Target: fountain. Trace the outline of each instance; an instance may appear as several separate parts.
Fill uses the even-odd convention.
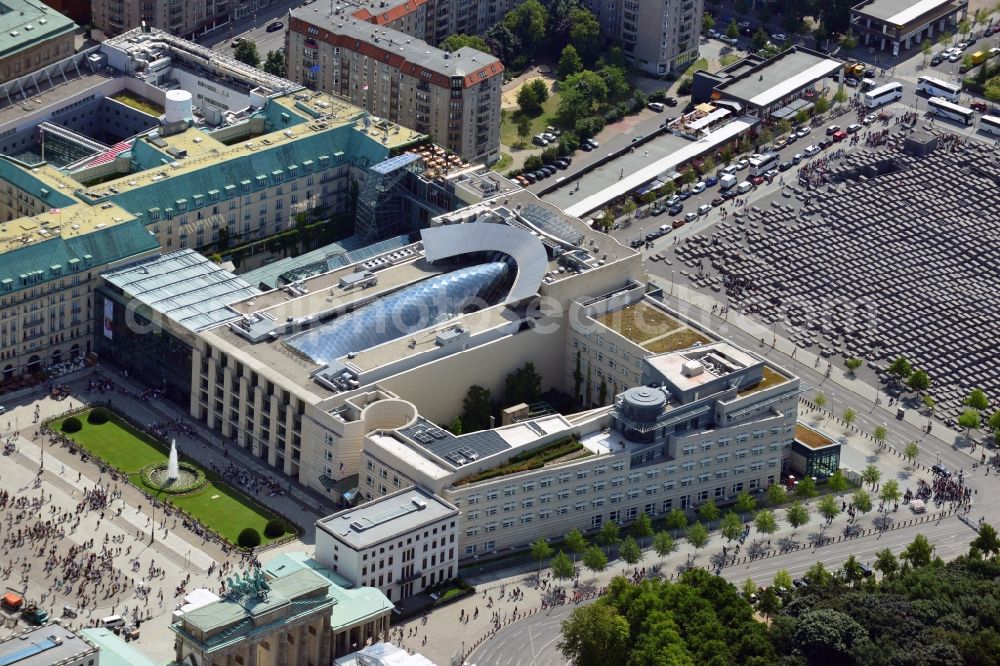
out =
[[[172,440],[167,469],[167,479],[172,482],[178,479],[179,475],[179,467],[178,456],[176,448],[176,440]]]

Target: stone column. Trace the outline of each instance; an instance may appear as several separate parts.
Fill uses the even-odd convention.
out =
[[[319,663],[325,666],[332,661],[332,655],[331,644],[332,640],[331,621],[330,615],[325,615],[320,628],[321,634],[319,645]]]
[[[258,643],[253,642],[248,645],[248,653],[246,662],[246,666],[257,666],[258,656]]]
[[[296,637],[297,649],[297,657],[296,664],[308,664],[308,634],[307,625],[299,625]]]
[[[278,640],[278,645],[277,662],[278,666],[287,666],[288,660],[288,631],[282,630],[279,635]]]

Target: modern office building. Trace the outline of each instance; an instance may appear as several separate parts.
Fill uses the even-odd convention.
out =
[[[419,593],[432,586],[453,579],[457,574],[458,548],[457,536],[458,510],[443,500],[418,488],[406,488],[354,508],[347,509],[317,521],[315,559],[326,567],[343,576],[357,586],[366,586],[380,589],[388,599],[398,601]]]
[[[639,0],[625,0],[619,3],[599,0],[589,0],[584,4],[597,16],[605,36],[614,40],[620,40],[626,56],[639,70],[652,75],[661,75],[680,69],[697,58],[704,6],[703,0],[665,0],[661,2],[643,2]]]
[[[501,91],[504,67],[495,56],[466,47],[450,53],[393,28],[375,25],[346,14],[344,10],[315,3],[291,10],[287,38],[287,75],[309,88],[341,95],[374,115],[430,135],[436,143],[454,152],[466,161],[490,164],[499,159]]]
[[[31,628],[0,641],[0,663],[12,666],[100,666],[100,656],[98,647],[69,629],[57,624],[47,625]]]
[[[247,0],[140,0],[90,0],[92,25],[109,37],[116,36],[145,24],[181,37],[193,38],[197,35],[228,23],[233,12],[243,5],[247,4]]]
[[[299,86],[157,30],[135,30],[40,70],[0,83],[0,368],[7,379],[88,355],[106,318],[102,303],[93,303],[98,274],[155,252],[189,248],[222,254],[243,245],[241,268],[251,267],[274,255],[265,240],[294,226],[297,214],[318,210],[333,216],[350,210],[352,184],[359,185],[368,234],[379,235],[385,220],[404,226],[403,217],[379,207],[399,197],[379,186],[388,177],[369,168],[425,137],[384,120],[374,121],[366,111],[332,95],[306,91]],[[98,337],[110,342],[115,332],[109,328]],[[31,91],[29,99],[14,103],[22,91]]]
[[[76,25],[73,21],[39,0],[4,0],[0,5],[0,82],[9,81],[44,68],[73,54]]]
[[[792,117],[801,109],[808,110],[820,94],[830,93],[829,87],[835,84],[827,80],[836,73],[843,74],[843,61],[796,45],[768,59],[752,54],[714,73],[699,70],[694,73],[692,84],[692,100],[697,103],[711,103],[741,114],[765,120],[777,120]]]
[[[851,28],[858,37],[861,44],[868,45],[882,51],[891,51],[893,57],[912,48],[919,48],[925,39],[935,42],[940,34],[957,32],[957,25],[968,15],[969,0],[866,0],[851,8]]]

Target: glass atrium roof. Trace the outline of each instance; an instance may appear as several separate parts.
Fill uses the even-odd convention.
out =
[[[340,317],[318,327],[292,336],[286,340],[289,345],[319,364],[326,364],[351,352],[362,351],[447,320],[478,301],[479,306],[493,304],[505,295],[510,283],[511,269],[506,262],[492,262],[463,268],[427,279],[378,300],[356,311]]]

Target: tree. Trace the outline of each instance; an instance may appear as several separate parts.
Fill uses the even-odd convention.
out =
[[[840,505],[835,497],[831,495],[826,495],[817,503],[817,508],[820,514],[826,519],[828,524],[840,513],[841,509]]]
[[[912,441],[905,445],[903,453],[906,460],[908,460],[911,464],[916,462],[916,460],[919,454],[919,447],[915,441]]]
[[[507,405],[514,405],[522,403],[530,404],[538,402],[541,395],[541,376],[535,369],[533,363],[529,361],[519,368],[506,376],[505,381],[504,400]]]
[[[770,535],[777,531],[777,521],[772,510],[763,510],[758,512],[754,520],[754,525],[758,532],[758,533]]]
[[[809,581],[810,585],[821,587],[826,587],[833,583],[833,576],[825,567],[821,562],[816,562],[813,566],[808,569],[804,577]]]
[[[971,24],[970,20],[966,17],[961,20],[958,25],[958,30],[959,34],[967,37],[971,29]]]
[[[744,580],[741,586],[741,594],[747,601],[752,603],[751,598],[755,596],[758,589],[756,584],[752,579],[748,578]]]
[[[283,52],[279,50],[273,50],[268,52],[265,62],[262,67],[264,71],[275,76],[283,77],[287,77],[285,57]]]
[[[752,47],[754,51],[758,51],[764,48],[769,41],[767,33],[762,28],[758,28],[751,40]]]
[[[922,404],[927,410],[930,415],[934,413],[936,405],[936,400],[930,394],[926,394],[922,396]]]
[[[846,427],[850,427],[856,419],[857,414],[852,408],[848,408],[843,411],[842,419],[844,422]]]
[[[881,572],[884,578],[890,578],[898,571],[899,567],[898,561],[895,555],[887,548],[877,553],[873,568]]]
[[[979,412],[973,409],[965,409],[958,419],[958,425],[965,429],[967,439],[970,435],[970,431],[973,429],[978,429],[980,425],[980,416]]]
[[[862,568],[855,555],[851,554],[843,564],[842,569],[844,580],[849,583],[852,587],[856,585],[856,583],[863,579],[864,573]]]
[[[607,99],[608,93],[607,85],[604,79],[595,72],[588,70],[583,70],[566,78],[560,87],[560,103],[557,112],[558,122],[564,126],[574,126],[581,136],[592,136],[576,124],[578,120],[592,115],[594,105],[602,103]]]
[[[777,506],[787,502],[787,493],[784,487],[779,484],[773,484],[766,490],[770,506]]]
[[[490,427],[490,418],[492,411],[491,393],[489,389],[476,385],[471,385],[463,401],[463,411],[461,419],[466,432],[472,432],[486,429]]]
[[[929,565],[931,561],[932,549],[926,537],[922,534],[918,533],[915,538],[900,554],[900,559],[906,561],[912,568],[917,568]]]
[[[731,19],[726,29],[726,36],[730,39],[738,39],[739,35],[739,29],[735,19]]]
[[[605,82],[607,89],[607,99],[610,101],[617,101],[625,99],[630,94],[632,89],[628,81],[627,74],[624,68],[617,66],[608,65],[600,69],[597,73]]]
[[[627,198],[622,206],[623,211],[630,220],[632,216],[637,208],[636,203],[631,198]]]
[[[603,551],[597,546],[590,546],[583,552],[582,561],[585,567],[591,571],[595,576],[606,569],[608,561],[607,557]]]
[[[902,356],[898,356],[887,369],[887,373],[895,379],[898,382],[909,377],[913,370],[912,366],[907,359]]]
[[[863,489],[858,489],[852,496],[852,504],[856,509],[862,513],[866,513],[872,509],[872,501],[870,493]]]
[[[700,521],[697,521],[686,529],[686,537],[689,543],[695,548],[696,552],[705,546],[709,539],[709,535],[708,531]]]
[[[815,112],[818,114],[822,114],[828,111],[830,106],[829,102],[825,96],[819,96],[815,102]]]
[[[560,550],[551,561],[550,566],[553,577],[557,580],[567,580],[572,579],[575,575],[575,566],[570,557]]]
[[[828,486],[832,492],[837,493],[842,492],[848,488],[848,482],[841,469],[837,468],[828,480]]]
[[[990,431],[994,433],[995,437],[1000,431],[1000,409],[991,415],[987,421],[987,425]]]
[[[889,479],[883,483],[879,491],[879,498],[884,504],[884,513],[887,514],[890,509],[890,504],[898,503],[902,496],[899,486],[898,481],[894,479]]]
[[[765,127],[758,132],[758,139],[761,144],[767,144],[773,140],[773,134],[771,130]]]
[[[493,54],[503,62],[509,64],[514,64],[515,56],[519,54],[520,50],[520,41],[504,23],[500,22],[493,25],[485,34],[485,41]]]
[[[469,47],[488,54],[495,55],[485,39],[478,35],[470,35],[458,33],[448,36],[438,44],[438,48],[450,52],[454,52],[464,47]]]
[[[628,620],[609,605],[597,603],[576,608],[567,620],[563,621],[561,627],[562,639],[558,644],[558,648],[565,659],[579,666],[606,666],[610,664],[623,664],[627,661],[630,630]]]
[[[985,392],[978,388],[973,388],[965,399],[964,404],[972,409],[982,412],[989,408],[989,400]]]
[[[530,544],[530,550],[533,558],[537,560],[539,564],[539,577],[541,572],[542,562],[546,559],[552,557],[553,553],[553,549],[545,540],[541,538]]]
[[[937,43],[942,46],[948,45],[951,41],[953,36],[950,32],[940,33],[938,37]]]
[[[785,512],[786,521],[793,527],[793,532],[809,521],[809,511],[807,507],[797,500],[788,506]]]
[[[869,463],[862,472],[861,477],[862,481],[867,484],[873,486],[878,483],[881,478],[881,473],[874,463]]]
[[[984,86],[984,96],[988,99],[994,102],[1000,102],[1000,75],[989,79]]]
[[[713,498],[710,498],[699,506],[698,511],[700,518],[708,523],[710,523],[718,519],[721,513]]]
[[[714,17],[710,13],[706,12],[703,14],[703,18],[702,27],[703,31],[707,31],[713,29],[716,24]]]
[[[1000,554],[1000,540],[994,527],[988,523],[984,523],[980,525],[978,535],[969,545],[979,553],[989,556]]]
[[[642,558],[642,550],[632,536],[627,536],[623,541],[619,551],[619,555],[624,561],[630,565],[636,565]]]
[[[462,424],[460,416],[456,416],[453,420],[450,426],[449,430],[455,435],[462,435]]]
[[[587,63],[592,63],[599,53],[601,45],[601,31],[600,24],[596,16],[586,8],[578,7],[570,12],[569,18],[571,23],[569,34],[569,42]]]
[[[929,375],[924,371],[920,369],[914,369],[906,382],[907,386],[911,391],[918,392],[926,391],[930,387],[931,383]]]
[[[845,366],[848,370],[850,375],[854,376],[855,371],[862,365],[862,360],[857,357],[849,357],[844,362]]]
[[[886,426],[880,425],[874,428],[872,433],[872,437],[875,442],[880,449],[884,446],[887,436],[888,432]]]
[[[720,524],[720,530],[722,535],[730,542],[739,538],[742,534],[744,530],[743,523],[739,516],[735,512],[729,511],[724,515]]]
[[[665,558],[675,550],[676,546],[675,542],[668,532],[664,531],[661,531],[656,533],[653,539],[653,548],[657,555],[662,558]]]
[[[852,31],[847,31],[841,38],[839,43],[842,48],[848,50],[856,48],[858,44],[857,38],[854,35]]]
[[[798,481],[795,490],[796,497],[802,499],[809,499],[818,495],[818,491],[815,482],[812,477],[806,476]]]
[[[548,13],[538,0],[527,0],[506,14],[503,23],[512,34],[520,42],[521,50],[520,58],[526,63],[532,59],[545,38],[548,19]]]
[[[599,532],[596,537],[597,544],[604,546],[610,550],[610,547],[616,545],[620,540],[620,529],[617,523],[609,520],[603,523]]]
[[[675,508],[668,515],[665,521],[665,524],[667,528],[674,531],[674,536],[676,536],[676,530],[684,529],[687,524],[687,517],[683,510]]]
[[[260,59],[255,41],[245,40],[239,43],[236,48],[234,54],[235,59],[256,68],[260,62]]]
[[[517,129],[517,133],[522,142],[526,142],[528,137],[531,133],[532,127],[532,122],[530,117],[526,113],[521,113],[517,115],[516,125]]]
[[[741,514],[741,519],[745,521],[745,514],[749,513],[752,514],[756,509],[756,499],[746,490],[742,490],[737,496],[736,501],[734,506],[735,510]]]
[[[586,540],[580,530],[574,528],[567,533],[564,539],[564,546],[573,555],[574,563],[576,555],[583,552],[587,546]]]
[[[775,574],[772,581],[772,585],[785,590],[791,590],[793,587],[793,580],[788,570],[786,569],[779,569]]]
[[[760,596],[758,603],[758,609],[768,618],[774,615],[781,607],[781,601],[774,590],[773,586],[766,588]]]
[[[562,50],[557,67],[557,73],[560,79],[564,79],[583,70],[584,66],[582,61],[575,47],[571,43]]]
[[[824,21],[820,20],[817,24],[812,34],[814,39],[816,50],[825,50],[827,41],[829,38],[829,32]]]
[[[522,113],[531,116],[538,116],[542,111],[542,105],[548,99],[549,93],[547,85],[543,79],[537,78],[522,85],[517,94],[517,101]]]
[[[833,97],[833,101],[839,103],[843,103],[847,101],[848,95],[846,91],[841,87],[835,93]]]
[[[632,534],[638,539],[640,544],[642,543],[642,539],[650,537],[654,533],[651,520],[648,514],[644,513],[641,513],[632,525],[631,530]]]
[[[924,64],[926,65],[929,56],[932,50],[933,45],[930,39],[925,39],[921,45],[921,51],[924,57]]]

